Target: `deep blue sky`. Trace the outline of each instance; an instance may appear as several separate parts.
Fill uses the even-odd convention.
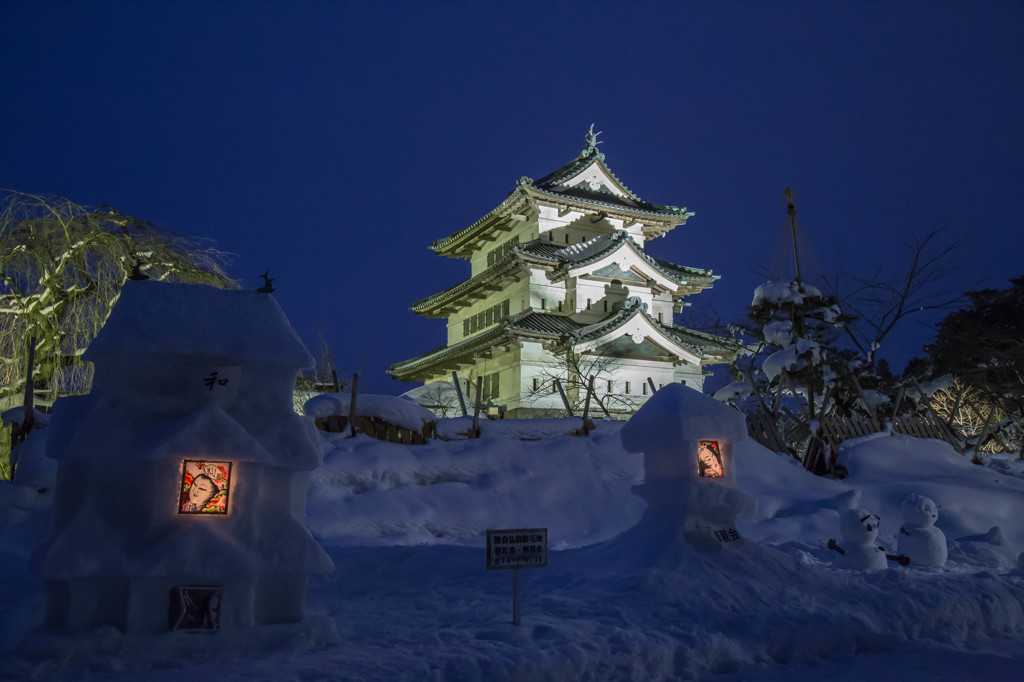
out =
[[[881,267],[898,271],[899,241],[943,222],[971,238],[951,287],[1006,286],[1008,278],[1024,274],[1019,202],[1024,198],[1024,3],[644,3],[103,3],[3,2],[0,6],[0,187],[62,195],[88,206],[107,204],[183,233],[210,238],[235,257],[228,270],[251,289],[269,268],[286,314],[315,353],[317,328],[332,342],[341,369],[358,372],[364,390],[397,394],[406,387],[385,375],[386,367],[444,342],[444,322],[413,316],[408,305],[467,277],[468,264],[435,256],[428,244],[474,222],[503,199],[520,176],[541,177],[577,155],[590,122],[604,132],[602,149],[612,170],[644,200],[688,207],[697,217],[649,246],[651,254],[680,264],[712,268],[723,280],[697,298],[729,320],[740,318],[785,229],[782,189],[794,188],[800,222],[819,270],[867,273]],[[900,368],[930,336],[927,329],[912,321],[883,351]]]

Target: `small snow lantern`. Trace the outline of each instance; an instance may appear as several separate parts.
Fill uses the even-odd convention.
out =
[[[60,399],[55,407],[46,453],[58,462],[53,527],[33,557],[46,584],[47,625],[70,633],[107,625],[135,635],[176,631],[202,632],[303,620],[308,576],[332,570],[331,561],[306,529],[303,516],[309,473],[321,463],[313,421],[293,413],[292,395],[296,374],[314,363],[272,296],[263,293],[219,290],[207,286],[133,281],[125,285],[108,321],[84,357],[96,366],[91,394]]]
[[[703,548],[715,548],[740,538],[735,526],[735,517],[753,507],[752,499],[735,487],[735,473],[732,461],[732,445],[747,437],[745,418],[737,410],[682,384],[671,384],[656,392],[637,412],[622,429],[621,438],[626,451],[644,453],[645,482],[633,490],[649,503],[645,518],[682,527],[682,536],[689,544]]]

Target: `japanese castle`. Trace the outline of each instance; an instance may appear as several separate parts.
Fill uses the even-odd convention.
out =
[[[538,417],[565,414],[557,378],[569,400],[578,410],[592,376],[594,388],[591,414],[628,417],[657,389],[673,381],[701,390],[706,365],[729,362],[736,348],[729,340],[675,325],[672,316],[686,305],[685,298],[710,287],[718,277],[709,270],[672,264],[647,255],[646,242],[662,236],[694,215],[685,208],[645,203],[610,171],[591,125],[585,148],[572,161],[537,181],[522,176],[506,200],[471,225],[433,243],[431,247],[438,255],[469,260],[470,278],[413,304],[412,311],[427,318],[447,318],[447,344],[390,367],[394,378],[409,382],[452,381],[453,370],[464,388],[482,379],[482,402],[493,409],[504,408],[507,417]]]

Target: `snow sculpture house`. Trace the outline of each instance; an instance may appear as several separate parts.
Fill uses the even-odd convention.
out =
[[[592,128],[583,151],[566,165],[537,181],[523,176],[505,201],[473,224],[434,243],[431,248],[440,255],[470,261],[470,278],[414,304],[411,310],[428,318],[447,318],[447,344],[390,367],[391,375],[407,382],[451,381],[452,370],[463,379],[482,378],[483,401],[505,406],[509,417],[545,416],[563,408],[553,382],[556,377],[569,386],[585,384],[588,376],[595,375],[595,391],[609,411],[626,417],[646,400],[654,387],[680,381],[699,390],[703,382],[703,365],[728,362],[734,349],[727,340],[674,325],[672,315],[686,305],[685,298],[710,287],[717,278],[710,270],[674,265],[646,254],[645,244],[684,223],[694,214],[683,208],[646,203],[628,189],[609,169]]]
[[[624,450],[644,454],[644,483],[634,487],[634,493],[646,499],[648,507],[638,527],[652,537],[671,538],[673,543],[679,540],[700,549],[717,549],[723,544],[740,539],[735,527],[736,516],[752,512],[754,501],[737,487],[733,456],[734,446],[748,437],[745,418],[741,412],[684,385],[674,384],[659,391],[639,409],[621,430],[620,435]]]
[[[217,290],[208,286],[128,281],[104,328],[84,355],[96,368],[91,394],[60,399],[50,424],[47,454],[58,461],[53,527],[33,556],[48,596],[45,623],[58,631],[76,632],[107,625],[135,635],[175,630],[211,631],[302,620],[308,575],[331,570],[333,564],[302,523],[309,473],[321,463],[312,421],[293,413],[292,394],[297,371],[314,363],[274,299],[264,293]]]

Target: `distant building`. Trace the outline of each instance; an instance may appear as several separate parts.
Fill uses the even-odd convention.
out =
[[[470,260],[471,276],[457,285],[415,303],[411,310],[427,318],[447,318],[447,344],[391,367],[390,374],[407,382],[449,381],[456,370],[461,381],[482,379],[482,399],[491,406],[504,406],[509,417],[546,416],[564,409],[553,379],[559,379],[572,402],[582,401],[588,379],[593,375],[598,403],[591,404],[594,415],[602,416],[601,407],[617,416],[626,416],[640,406],[655,389],[675,381],[701,390],[704,366],[730,361],[734,347],[728,340],[675,325],[672,314],[681,310],[686,297],[711,287],[717,276],[705,269],[682,266],[655,259],[645,253],[645,244],[684,223],[694,214],[683,208],[645,203],[608,169],[592,127],[585,148],[573,161],[537,181],[523,176],[505,201],[471,225],[433,243],[431,248],[440,255]]]

